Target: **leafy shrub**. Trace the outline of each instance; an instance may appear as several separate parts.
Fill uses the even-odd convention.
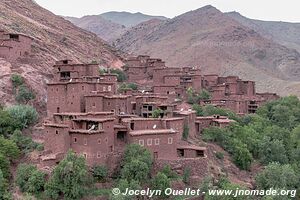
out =
[[[152,111],[152,117],[155,118],[159,118],[163,112],[164,111],[160,109],[156,109]]]
[[[189,128],[187,124],[184,124],[182,136],[182,139],[187,140],[189,135]]]
[[[183,182],[187,184],[189,184],[190,180],[191,169],[187,167],[187,168],[184,169],[183,176]]]
[[[170,165],[166,165],[166,167],[165,165],[161,171],[161,173],[165,174],[169,179],[174,179],[178,178],[178,175],[175,173],[177,172],[175,172],[171,169]]]
[[[170,180],[164,173],[160,172],[158,172],[156,176],[153,179],[151,184],[153,189],[160,190],[162,191],[162,195],[160,195],[160,198],[167,198],[167,197],[164,192],[168,187],[169,189],[171,185]]]
[[[65,158],[56,166],[51,177],[45,186],[45,192],[47,197],[53,199],[58,199],[62,194],[65,199],[81,199],[86,193],[90,182],[89,181],[88,170],[86,165],[85,160],[82,156],[78,157],[73,151],[69,151]]]
[[[216,152],[215,154],[218,159],[223,160],[224,158],[224,154],[221,152]]]
[[[20,149],[22,151],[25,153],[28,153],[36,149],[40,151],[43,150],[43,145],[38,143],[34,142],[31,137],[25,136],[24,136],[20,130],[15,130],[11,138],[17,145]]]
[[[21,85],[18,89],[18,91],[15,97],[15,100],[19,103],[24,103],[24,104],[28,103],[28,101],[35,99],[35,96],[33,92],[24,85]]]
[[[15,125],[21,130],[28,127],[28,126],[32,125],[37,122],[38,118],[38,114],[36,110],[32,107],[27,105],[15,105],[17,106],[13,106],[9,107],[6,109],[12,118],[16,120],[17,124]]]
[[[31,194],[35,194],[35,195],[43,191],[44,190],[45,180],[45,173],[42,172],[38,170],[35,166],[26,164],[20,164],[18,167],[17,171],[16,180],[17,185],[19,186],[22,192],[27,192]]]
[[[117,76],[117,81],[120,82],[125,82],[123,81],[127,80],[126,74],[121,70],[119,69],[112,69],[109,71],[113,74],[116,74]]]
[[[93,177],[96,178],[97,181],[103,181],[107,178],[108,174],[108,171],[107,167],[100,165],[101,166],[97,166],[93,167],[92,172]]]
[[[18,74],[12,74],[11,76],[11,80],[14,88],[16,88],[24,84],[24,80],[23,80],[22,76],[21,76]]]

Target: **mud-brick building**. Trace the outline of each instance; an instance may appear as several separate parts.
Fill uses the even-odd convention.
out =
[[[136,57],[131,57],[126,60],[126,66],[125,64],[124,70],[126,73],[128,77],[128,81],[131,82],[136,82],[145,80],[150,79],[153,77],[153,73],[154,68],[159,67],[163,67],[165,66],[165,62],[164,62],[160,59],[150,58],[150,56],[144,55],[140,55]]]
[[[85,111],[88,112],[97,112],[108,111],[112,112],[116,114],[134,114],[133,110],[132,101],[132,96],[130,95],[110,95],[96,94],[92,94],[90,95],[86,95],[84,96],[85,106]]]
[[[202,134],[204,129],[214,126],[217,127],[222,128],[226,127],[235,122],[234,120],[231,120],[224,116],[214,115],[214,116],[196,117],[195,122],[195,128],[198,135],[200,135]]]
[[[23,34],[17,33],[8,33],[2,30],[0,30],[0,57],[7,59],[9,61],[14,61],[23,56],[29,55],[31,51],[32,38],[29,36]]]
[[[117,86],[117,76],[112,74],[99,75],[99,68],[97,64],[76,64],[69,60],[63,60],[61,61],[57,61],[54,67],[55,71],[54,76],[54,82],[48,83],[47,86],[47,91],[48,95],[47,102],[47,111],[50,117],[53,113],[68,112],[86,112],[86,107],[85,100],[84,96],[94,94],[102,94],[111,95],[116,94]]]

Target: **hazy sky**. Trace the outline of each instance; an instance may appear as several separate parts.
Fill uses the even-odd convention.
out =
[[[235,11],[239,12],[243,15],[250,18],[265,20],[281,21],[296,22],[300,22],[300,0],[35,0],[38,4],[59,15],[80,17],[84,15],[92,15],[110,11],[117,11],[140,12],[152,15],[162,15],[168,17],[173,17],[181,14],[185,12],[199,8],[209,4],[224,12]]]

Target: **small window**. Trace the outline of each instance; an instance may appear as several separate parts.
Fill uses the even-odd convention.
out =
[[[84,145],[87,145],[87,138],[84,138]]]
[[[106,87],[104,85],[103,90],[104,91],[106,91]]]
[[[83,153],[83,156],[86,160],[87,158],[87,153]]]
[[[155,145],[159,145],[160,141],[159,138],[156,138],[154,141]]]
[[[101,144],[101,139],[98,139],[98,144]]]
[[[94,108],[96,106],[94,101],[92,105]]]
[[[152,139],[147,139],[147,145],[150,146],[152,145]]]
[[[144,146],[144,140],[139,140],[139,144],[140,146]]]
[[[56,129],[56,135],[60,134],[59,133]]]
[[[74,139],[74,143],[77,143],[77,138],[75,137]]]
[[[111,86],[108,86],[108,91],[111,91]]]
[[[97,158],[101,158],[101,152],[97,152]]]
[[[84,86],[82,86],[82,90],[84,90]]]
[[[172,144],[173,142],[173,138],[168,138],[168,144]]]
[[[112,104],[109,102],[107,102],[107,105],[110,106]]]
[[[108,143],[108,138],[105,138],[105,142]]]

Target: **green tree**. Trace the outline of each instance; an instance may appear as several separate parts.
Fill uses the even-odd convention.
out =
[[[204,89],[203,90],[202,89],[198,95],[198,99],[201,100],[209,100],[211,98],[211,94],[209,93],[210,92]]]
[[[131,144],[127,146],[124,153],[123,164],[124,165],[131,162],[133,160],[138,160],[143,162],[146,163],[149,169],[151,168],[153,161],[152,156],[150,152],[150,151],[145,148],[140,146],[141,145],[135,144]]]
[[[177,173],[172,170],[170,166],[171,165],[165,165],[161,171],[161,173],[165,174],[169,179],[174,179],[178,178],[178,177]]]
[[[94,166],[92,170],[92,174],[94,178],[98,181],[101,181],[99,182],[105,181],[105,180],[108,176],[108,170],[106,166],[100,165],[98,166]]]
[[[159,118],[163,112],[163,110],[162,110],[158,108],[158,109],[153,110],[152,113],[152,117],[155,118]]]
[[[32,140],[32,138],[24,135],[22,133],[20,130],[15,130],[13,134],[11,135],[10,139],[14,141],[22,152],[24,153],[28,153],[36,149],[39,150],[42,146],[42,144],[37,143]]]
[[[286,150],[284,145],[282,142],[282,141],[275,139],[276,140],[271,140],[268,136],[264,137],[259,146],[259,154],[260,160],[263,164],[267,164],[271,162],[278,162],[282,164],[287,164],[288,160],[288,158],[286,154]]]
[[[24,85],[20,85],[22,86],[19,86],[17,93],[15,97],[15,99],[18,103],[22,103],[26,104],[31,100],[35,99],[35,94],[29,89]]]
[[[11,76],[11,80],[14,88],[16,88],[24,84],[24,82],[23,77],[18,74],[12,74]]]
[[[113,74],[116,74],[117,76],[117,81],[119,82],[123,82],[127,80],[126,74],[125,74],[123,70],[117,69],[112,69],[109,71]]]
[[[195,112],[196,110],[196,115],[199,116],[203,116],[204,115],[202,106],[201,106],[198,104],[193,104],[192,108]]]
[[[140,183],[137,181],[133,180],[129,182],[125,179],[119,179],[117,184],[116,187],[117,188],[123,193],[125,192],[127,188],[133,190],[140,190],[141,188]],[[118,195],[117,195],[111,195],[110,198],[112,200],[127,200],[138,199],[132,196]]]
[[[20,164],[18,167],[17,171],[16,180],[17,185],[19,186],[22,192],[28,192],[28,193],[36,195],[40,193],[44,190],[45,180],[45,178],[46,174],[40,171],[33,165],[24,164]]]
[[[4,110],[0,109],[0,134],[6,136],[12,133],[17,127],[17,121],[13,118],[11,116],[7,110]]]
[[[153,179],[151,185],[153,189],[160,190],[162,191],[162,195],[158,197],[162,198],[166,198],[168,197],[164,192],[166,189],[171,187],[171,183],[169,178],[163,173],[162,172],[158,172],[156,176]]]
[[[187,140],[189,136],[189,126],[186,124],[185,123],[183,129],[182,138],[183,140]]]
[[[187,184],[191,183],[190,182],[190,179],[191,169],[188,167],[187,166],[184,170],[183,175],[183,182]]]
[[[149,178],[150,170],[150,169],[147,164],[147,163],[144,162],[136,159],[133,160],[132,160],[128,163],[125,164],[121,171],[121,175],[122,179],[125,179],[129,181],[130,182],[134,180],[139,181],[137,182],[142,183]]]
[[[1,152],[0,155],[0,170],[1,170],[4,177],[4,178],[8,178],[10,173],[10,162],[8,158],[4,155]]]
[[[28,127],[28,126],[32,125],[37,122],[38,118],[38,114],[36,110],[32,107],[27,105],[15,105],[17,106],[13,106],[6,108],[6,109],[11,117],[11,118],[15,119],[17,123],[16,126],[21,130]]]
[[[58,199],[61,194],[63,195],[64,199],[79,199],[83,197],[86,193],[89,184],[88,177],[88,171],[87,167],[85,163],[85,159],[81,156],[77,156],[73,151],[69,151],[65,158],[56,166],[50,178],[45,187],[46,195],[50,198],[54,199]]]
[[[256,184],[259,189],[267,189],[271,188],[282,189],[290,189],[288,190],[296,189],[299,185],[299,177],[294,170],[289,164],[283,165],[282,165],[278,163],[269,163],[264,170],[257,174],[256,179]]]

